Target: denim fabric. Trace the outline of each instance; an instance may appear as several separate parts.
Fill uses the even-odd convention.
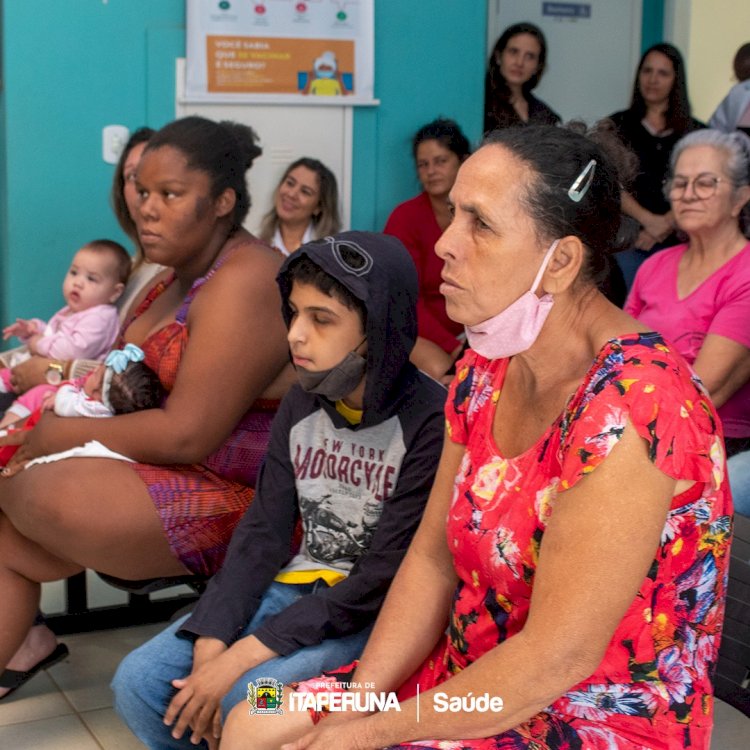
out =
[[[621,270],[623,279],[628,293],[632,287],[636,274],[640,266],[650,255],[650,253],[636,248],[617,252],[614,257]]]
[[[733,498],[735,512],[750,517],[750,450],[733,456],[727,461],[728,476]]]
[[[171,729],[162,723],[163,716],[169,703],[176,691],[171,684],[172,679],[188,675],[192,669],[193,641],[175,635],[189,615],[175,623],[127,656],[120,665],[113,680],[112,687],[115,694],[115,708],[134,734],[148,747],[154,750],[206,747],[205,743],[195,746],[189,742],[190,731],[186,732],[181,740],[175,740],[170,733]],[[312,677],[358,658],[362,652],[371,628],[340,639],[329,639],[315,646],[303,648],[284,657],[276,657],[250,670],[239,679],[222,701],[222,711],[225,718],[235,705],[246,700],[247,684],[261,677],[273,678],[286,685],[290,682]],[[242,633],[242,638],[254,632],[264,619],[286,608],[299,598],[314,591],[317,584],[285,584],[274,582],[269,586],[255,615]]]

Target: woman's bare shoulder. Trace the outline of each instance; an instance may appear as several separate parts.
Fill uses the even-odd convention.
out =
[[[243,234],[232,238],[227,244],[222,261],[191,307],[202,311],[207,307],[223,309],[225,305],[230,305],[258,311],[267,307],[280,308],[280,301],[276,278],[283,260],[272,248],[243,230]]]
[[[251,278],[263,277],[266,273],[274,279],[284,260],[282,255],[268,244],[243,229],[228,241],[224,251],[225,259],[217,273],[225,268],[233,272],[227,275],[233,275],[240,269],[251,271]]]

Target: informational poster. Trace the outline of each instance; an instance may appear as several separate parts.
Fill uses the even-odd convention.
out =
[[[191,101],[265,101],[351,104],[372,103],[374,83],[373,48],[374,0],[187,0],[187,41],[186,100]]]

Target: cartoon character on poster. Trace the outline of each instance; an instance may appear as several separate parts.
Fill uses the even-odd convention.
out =
[[[326,96],[341,96],[347,93],[337,62],[336,55],[331,51],[325,51],[313,62],[313,69],[308,76],[307,83],[302,93],[307,95]]]

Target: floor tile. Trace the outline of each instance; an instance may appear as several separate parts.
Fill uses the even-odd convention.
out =
[[[42,671],[36,675],[26,684],[16,691],[10,696],[0,701],[0,727],[74,713],[74,709],[56,687],[48,672]],[[0,741],[0,748],[14,747]],[[56,665],[55,669],[62,665]]]
[[[109,685],[119,663],[124,656],[154,634],[160,631],[165,625],[150,625],[111,631],[104,631],[66,636],[65,640],[70,650],[70,657],[62,664],[55,668],[52,674],[55,683],[78,712],[89,711],[112,706],[112,695]]]
[[[134,736],[113,710],[108,708],[94,711],[90,711],[80,714],[81,719],[105,750],[142,750],[146,747]]]
[[[8,726],[0,726],[0,747],[16,750],[102,750],[102,746],[97,742],[86,727],[76,715],[51,718]]]
[[[25,750],[144,750],[144,746],[134,737],[112,709],[112,697],[109,684],[120,658],[163,629],[166,624],[155,624],[117,630],[77,634],[64,637],[72,653],[65,661],[38,675],[6,701],[0,702],[0,747]],[[750,719],[726,703],[716,700],[715,721],[711,750],[746,750],[750,727]]]

